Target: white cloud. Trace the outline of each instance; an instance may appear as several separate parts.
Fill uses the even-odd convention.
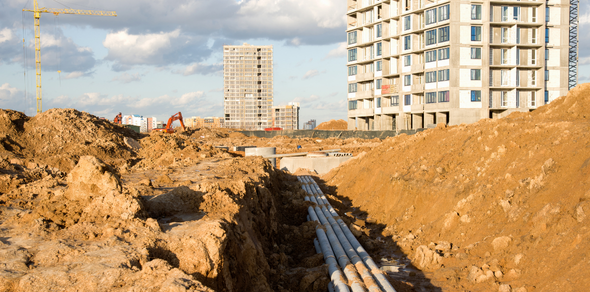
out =
[[[178,99],[172,99],[171,103],[174,105],[189,105],[195,103],[197,99],[201,98],[204,96],[204,92],[200,91],[196,92],[192,92],[184,94]]]
[[[9,28],[5,28],[1,30],[0,31],[0,43],[7,42],[13,40],[14,36],[14,35],[10,29]]]
[[[63,78],[65,79],[76,79],[80,77],[84,76],[84,73],[80,71],[76,71],[72,72],[68,74]]]
[[[195,74],[205,75],[216,74],[222,74],[223,70],[223,64],[211,64],[213,65],[198,63],[193,63],[185,68],[184,70],[177,70],[173,71],[173,73],[180,74],[187,76]]]
[[[308,103],[318,100],[319,100],[320,97],[316,95],[312,95],[310,96],[305,98],[303,97],[297,97],[293,99],[293,102]]]
[[[347,43],[345,42],[340,42],[342,43],[338,43],[336,48],[332,50],[326,55],[325,59],[328,58],[338,58],[345,57],[347,53]]]
[[[123,60],[129,64],[140,64],[153,63],[154,59],[158,59],[162,58],[162,52],[171,48],[172,39],[177,39],[180,35],[180,29],[166,33],[135,35],[128,33],[128,29],[108,34],[102,44],[109,50],[106,60]]]
[[[141,75],[138,73],[131,74],[127,73],[124,73],[119,76],[114,77],[112,80],[113,81],[119,81],[126,84],[129,83],[136,81],[140,81],[143,75]]]
[[[310,70],[306,72],[302,78],[303,79],[308,79],[316,76],[320,74],[318,70]]]
[[[30,114],[37,110],[33,107],[37,106],[34,102],[34,96],[25,96],[24,92],[13,86],[8,83],[5,83],[0,86],[0,108],[6,109],[10,109],[20,111],[25,111],[25,113]]]

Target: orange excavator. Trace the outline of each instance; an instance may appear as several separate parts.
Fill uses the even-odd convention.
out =
[[[165,128],[156,128],[152,130],[156,131],[160,131],[168,133],[174,133],[174,129],[172,127],[173,122],[177,120],[180,121],[181,127],[182,125],[183,130],[186,130],[181,112],[178,112],[170,117]]]
[[[122,114],[121,112],[114,118],[113,123],[118,124],[122,124]]]

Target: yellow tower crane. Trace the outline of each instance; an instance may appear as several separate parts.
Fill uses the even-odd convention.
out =
[[[42,113],[42,101],[41,78],[41,57],[40,48],[41,50],[40,41],[40,19],[41,13],[53,13],[54,15],[65,14],[93,15],[106,16],[117,16],[115,11],[102,11],[84,10],[70,9],[48,8],[42,7],[44,8],[38,8],[38,1],[34,0],[34,9],[23,9],[23,11],[34,12],[35,47],[36,75],[36,89],[37,109],[37,113]]]

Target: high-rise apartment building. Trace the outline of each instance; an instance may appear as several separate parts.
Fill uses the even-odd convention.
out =
[[[567,93],[573,79],[575,84],[577,68],[577,19],[577,0],[399,0],[347,0],[348,129],[377,130],[416,129],[443,122],[452,125],[475,122],[483,118],[503,117],[514,111],[529,111]],[[575,5],[570,13],[570,1]]]
[[[273,50],[272,46],[257,46],[246,44],[236,46],[224,45],[224,111],[225,127],[230,128],[236,128],[254,130],[261,130],[271,126],[272,122],[272,115],[271,111],[273,102]]]
[[[300,108],[299,103],[295,102],[289,102],[288,105],[280,106],[272,106],[272,113],[273,127],[279,127],[285,130],[299,130],[299,116]]]

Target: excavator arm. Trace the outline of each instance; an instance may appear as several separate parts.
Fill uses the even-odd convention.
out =
[[[162,131],[163,131],[167,133],[174,133],[174,129],[172,127],[173,122],[177,120],[179,121],[184,131],[186,128],[184,124],[183,119],[181,112],[178,112],[170,117],[164,129],[157,129],[155,130]]]

